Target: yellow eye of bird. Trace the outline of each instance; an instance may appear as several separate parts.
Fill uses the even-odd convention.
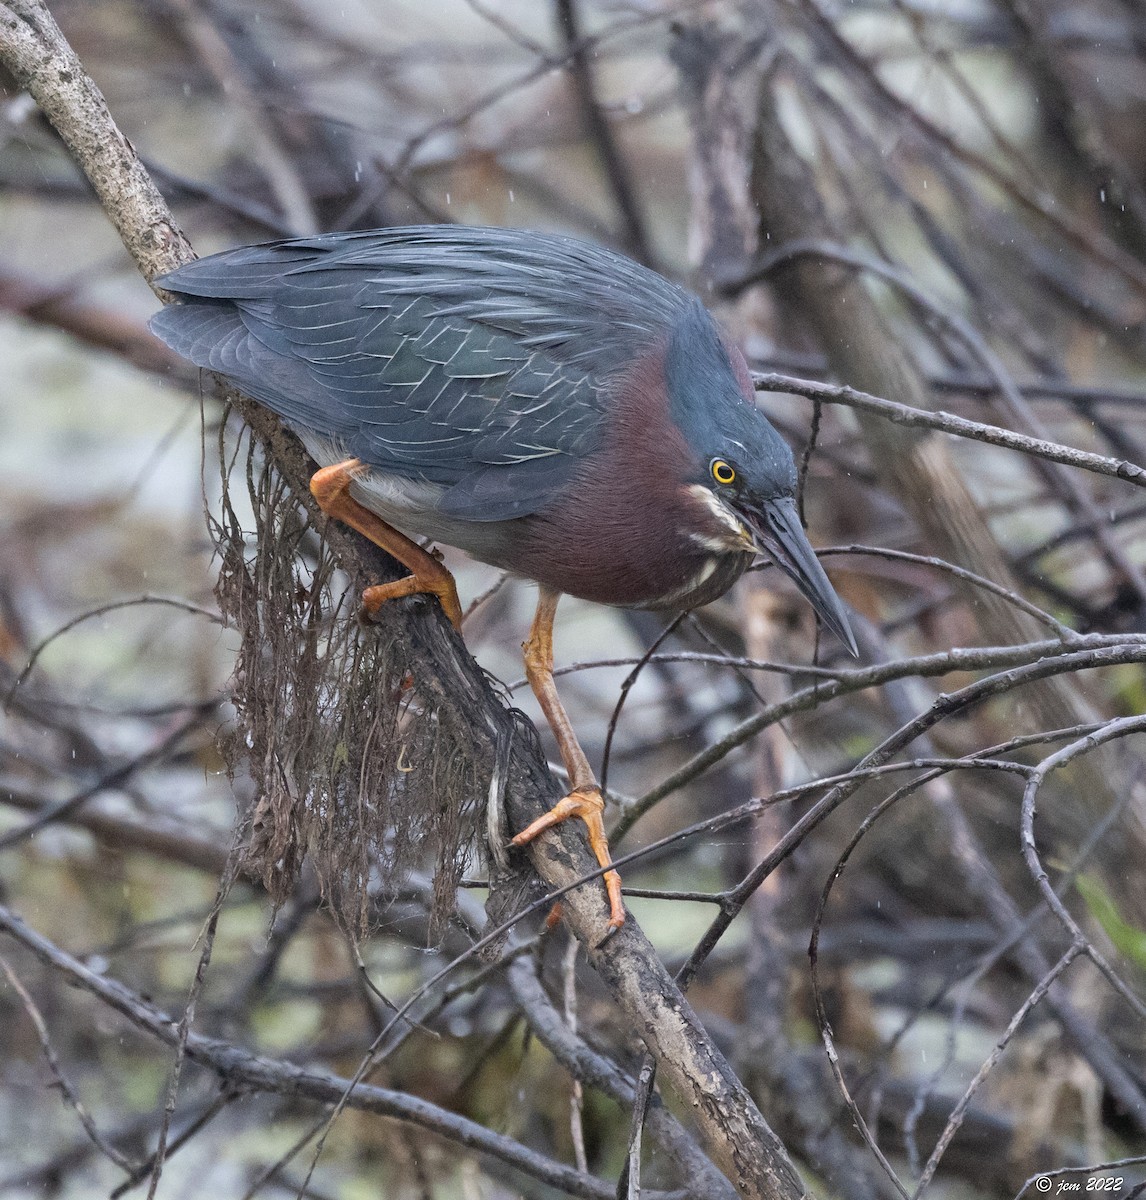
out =
[[[711,473],[716,482],[722,485],[728,485],[734,482],[736,477],[736,473],[732,466],[723,460],[717,459],[711,463]]]

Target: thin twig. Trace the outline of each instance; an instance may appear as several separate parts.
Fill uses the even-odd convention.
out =
[[[1146,487],[1146,469],[1136,464],[1080,450],[967,419],[943,411],[930,412],[880,398],[844,385],[830,385],[772,373],[753,375],[756,390],[796,394],[821,402],[843,405],[880,416],[894,424],[934,430],[986,443],[1121,480],[1138,487]]]

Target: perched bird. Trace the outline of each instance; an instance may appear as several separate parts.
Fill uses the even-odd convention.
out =
[[[477,559],[537,582],[540,598],[525,652],[526,674],[556,737],[571,783],[571,793],[512,840],[519,846],[572,815],[584,819],[598,862],[610,866],[601,794],[558,696],[552,674],[552,624],[560,593],[623,607],[687,610],[722,596],[763,549],[791,577],[827,626],[855,652],[846,616],[801,527],[794,498],[797,476],[790,449],[757,407],[745,360],[694,295],[617,253],[575,239],[511,229],[435,226],[331,234],[235,249],[188,264],[156,281],[179,299],[152,318],[151,328],[167,345],[201,367],[220,373],[289,422],[320,467],[310,485],[322,509],[373,539],[409,569],[409,577],[368,589],[362,599],[371,613],[390,597],[434,593],[456,627],[462,614],[451,574],[406,534],[459,547]],[[624,922],[619,877],[605,874],[613,928]]]

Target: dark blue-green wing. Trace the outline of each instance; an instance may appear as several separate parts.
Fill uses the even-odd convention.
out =
[[[599,443],[607,409],[609,380],[665,335],[692,299],[680,289],[618,254],[572,239],[508,230],[434,226],[334,235],[242,248],[188,264],[157,282],[185,299],[153,317],[152,330],[191,362],[223,374],[292,423],[318,433],[379,470],[443,485],[442,508],[473,520],[499,520],[536,511],[569,481],[579,460]]]

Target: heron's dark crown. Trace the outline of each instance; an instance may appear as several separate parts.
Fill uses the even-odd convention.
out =
[[[727,461],[735,470],[738,488],[759,501],[794,494],[797,475],[792,453],[785,442],[756,405],[750,377],[740,352],[723,335],[699,301],[694,301],[682,314],[670,336],[664,360],[670,415],[696,457],[694,482],[713,485],[711,465],[714,460]]]

